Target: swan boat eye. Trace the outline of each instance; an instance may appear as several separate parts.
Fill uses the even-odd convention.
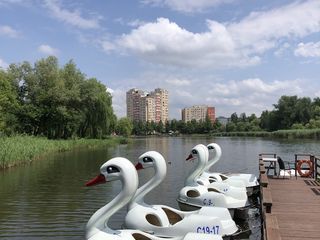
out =
[[[145,157],[142,159],[144,163],[146,163],[153,162],[152,158],[148,157]]]
[[[106,172],[107,170],[107,173],[111,174],[112,173],[116,173],[121,171],[116,167],[112,166],[108,166],[110,167],[107,167]]]
[[[197,154],[198,153],[197,150],[192,150],[192,154]]]
[[[215,148],[212,146],[208,146],[209,151],[210,150],[213,150]]]

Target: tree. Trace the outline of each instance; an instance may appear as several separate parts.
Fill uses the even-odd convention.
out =
[[[138,135],[146,135],[146,124],[145,124],[141,121],[134,121],[133,124],[133,131],[132,129],[133,134]]]
[[[157,123],[159,124],[156,124],[156,130],[158,133],[162,133],[165,132],[165,129],[162,121],[161,120]]]
[[[212,129],[213,128],[212,125],[213,125],[211,121],[211,120],[207,114],[205,119],[204,126],[204,131],[205,133],[209,133]]]
[[[238,122],[238,118],[237,113],[232,113],[230,118],[232,123],[236,123],[235,124]]]
[[[246,122],[247,120],[246,114],[245,113],[241,113],[239,119],[239,121]]]
[[[303,97],[298,99],[295,108],[295,114],[296,112],[295,118],[295,122],[293,123],[300,123],[304,125],[310,121],[312,113],[312,106],[311,99],[307,97]]]
[[[279,123],[278,116],[275,111],[269,111],[265,110],[267,111],[263,111],[260,118],[260,127],[265,130],[270,131],[274,131],[279,129]]]
[[[281,98],[279,99],[277,104],[274,104],[275,110],[275,114],[276,114],[280,124],[279,125],[278,129],[289,129],[292,125],[292,124],[296,122],[297,117],[296,116],[296,107],[298,100],[297,96],[281,96]]]
[[[9,134],[13,133],[14,130],[17,124],[17,120],[15,116],[15,113],[19,110],[17,110],[19,106],[18,103],[18,97],[17,92],[16,92],[12,83],[8,77],[7,73],[4,71],[0,70],[0,133],[3,132],[9,135]]]
[[[10,112],[12,114],[10,128],[19,133],[25,133],[35,135],[43,135],[49,138],[68,138],[74,136],[98,138],[111,133],[115,129],[116,121],[116,117],[113,112],[112,105],[112,97],[106,90],[106,86],[101,83],[95,78],[86,79],[84,74],[77,68],[73,61],[69,61],[63,68],[60,68],[56,57],[51,56],[37,61],[33,67],[27,61],[20,64],[11,64],[6,73],[1,71],[0,76],[1,80],[4,84],[4,79],[8,82],[15,101],[10,100],[11,103],[15,103],[16,107],[10,107],[5,115],[8,120]],[[4,129],[4,113],[0,119],[0,125]],[[3,85],[2,91],[8,92],[8,86]],[[12,119],[16,119],[17,124],[12,124]],[[8,93],[3,99],[7,99]],[[3,106],[0,112],[4,111]]]
[[[106,87],[95,79],[94,77],[83,82],[81,85],[80,94],[81,92],[81,105],[80,105],[84,115],[81,122],[80,127],[80,136],[88,136],[94,138],[100,137],[106,134],[110,134],[111,132],[110,126],[113,119],[113,111],[111,105],[111,95],[106,91]]]
[[[117,124],[116,130],[117,134],[125,136],[127,136],[131,135],[133,129],[133,125],[130,119],[124,117],[124,118],[119,119],[118,123]]]

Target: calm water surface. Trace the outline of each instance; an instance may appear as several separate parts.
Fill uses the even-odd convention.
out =
[[[146,201],[155,204],[165,204],[177,208],[176,198],[179,191],[183,186],[185,177],[196,164],[183,161],[193,146],[199,143],[205,144],[216,141],[221,146],[223,154],[221,160],[216,165],[215,170],[223,172],[227,171],[234,172],[258,173],[257,155],[262,152],[272,152],[276,153],[286,160],[294,160],[294,153],[308,153],[319,154],[320,149],[318,141],[289,141],[267,140],[256,138],[228,138],[164,137],[162,138],[143,138],[134,140],[132,144],[119,146],[107,149],[91,150],[81,150],[51,155],[47,159],[35,162],[30,165],[0,172],[0,239],[84,239],[84,229],[87,221],[94,212],[108,202],[121,190],[120,182],[113,182],[88,188],[84,186],[85,182],[98,174],[100,166],[107,160],[113,157],[120,156],[125,157],[135,163],[139,155],[149,150],[159,151],[172,164],[168,164],[167,176],[164,182],[155,190],[147,196]],[[127,209],[123,209],[113,216],[110,223],[112,227],[121,227]],[[140,185],[153,176],[153,170],[149,169],[139,172]],[[252,234],[251,239],[258,239],[259,234]]]

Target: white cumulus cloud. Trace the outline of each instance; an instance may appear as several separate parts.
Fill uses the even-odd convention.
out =
[[[320,41],[315,43],[314,42],[304,43],[299,43],[297,47],[294,52],[294,53],[296,56],[309,57],[320,57]]]
[[[61,21],[78,28],[83,29],[96,29],[100,27],[99,24],[100,16],[96,16],[89,18],[87,18],[83,17],[81,12],[77,9],[72,11],[64,8],[61,1],[56,0],[45,0],[45,7],[49,10],[53,17]]]
[[[142,0],[141,2],[145,4],[149,4],[155,6],[164,6],[176,11],[188,13],[196,12],[200,12],[209,9],[207,8],[215,7],[222,4],[233,2],[235,0],[182,0],[184,1],[178,0]]]
[[[59,52],[59,50],[50,46],[46,44],[43,44],[39,46],[38,49],[39,52],[46,55],[50,55],[57,56]]]
[[[192,32],[173,22],[166,18],[159,18],[154,22],[146,23],[135,28],[129,33],[123,34],[114,44],[123,51],[136,55],[147,61],[164,65],[190,67],[202,67],[219,68],[242,67],[250,66],[259,64],[264,53],[272,49],[279,49],[289,45],[289,41],[293,39],[298,39],[316,33],[320,32],[320,1],[312,0],[303,2],[299,1],[274,9],[258,12],[254,12],[239,21],[221,23],[211,20],[207,20],[207,30],[203,32]],[[282,44],[286,41],[286,45]]]
[[[12,38],[16,38],[19,37],[19,32],[11,27],[6,25],[2,25],[4,26],[0,26],[0,35]]]

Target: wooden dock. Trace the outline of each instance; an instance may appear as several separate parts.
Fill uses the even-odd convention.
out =
[[[310,178],[295,177],[285,178],[273,176],[267,176],[266,173],[265,167],[260,160],[259,164],[261,189],[261,209],[263,218],[263,235],[265,240],[287,240],[316,239],[320,239],[320,182]]]

